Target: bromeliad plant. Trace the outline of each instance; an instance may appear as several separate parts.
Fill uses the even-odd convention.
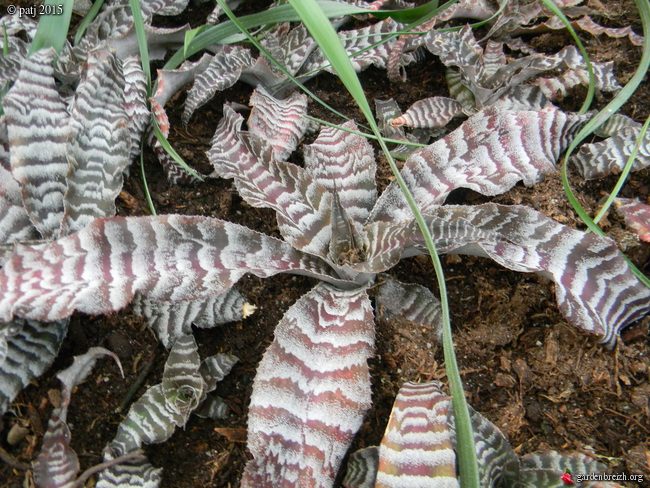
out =
[[[380,445],[366,448],[351,454],[343,484],[344,488],[385,488],[409,486],[441,486],[456,488],[462,486],[457,471],[455,419],[450,399],[441,392],[442,384],[438,382],[420,384],[407,383],[402,386],[395,400],[385,433]],[[572,484],[581,488],[621,488],[619,484],[588,481],[581,482],[577,476],[591,475],[604,472],[605,466],[582,453],[560,453],[553,451],[533,453],[520,457],[514,452],[508,441],[497,427],[476,411],[470,410],[479,467],[480,487],[523,488],[558,488]]]
[[[314,143],[304,148],[304,168],[285,161],[297,146],[307,126],[305,96],[295,95],[279,101],[260,89],[252,97],[247,133],[240,130],[244,119],[227,104],[208,153],[216,177],[232,178],[239,193],[250,205],[275,209],[282,241],[235,224],[205,217],[171,216],[97,219],[83,230],[49,243],[17,246],[0,273],[0,317],[5,321],[15,316],[43,320],[60,320],[77,310],[94,315],[124,308],[137,294],[150,300],[174,301],[207,299],[225,292],[247,272],[263,278],[285,271],[314,277],[322,281],[287,311],[257,372],[249,411],[248,446],[254,458],[246,467],[242,486],[331,486],[342,459],[371,402],[367,360],[373,354],[374,322],[368,287],[379,282],[379,305],[416,322],[436,323],[434,296],[424,287],[377,281],[378,274],[392,268],[400,259],[423,253],[424,246],[401,192],[392,183],[378,198],[373,151],[364,137],[340,129],[325,127]],[[543,274],[555,282],[559,307],[570,322],[612,344],[620,328],[650,311],[650,291],[635,277],[611,240],[569,229],[531,209],[490,204],[471,206],[441,206],[449,192],[462,186],[488,195],[503,192],[520,180],[532,185],[548,172],[586,117],[563,113],[551,106],[541,111],[482,110],[449,135],[410,156],[402,171],[440,251],[487,256],[512,269]],[[357,126],[349,121],[343,128],[353,131]],[[404,303],[418,304],[405,310]]]

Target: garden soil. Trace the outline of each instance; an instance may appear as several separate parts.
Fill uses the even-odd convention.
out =
[[[615,348],[608,350],[597,339],[568,324],[557,310],[553,284],[540,276],[509,271],[490,260],[474,257],[444,256],[443,263],[451,309],[456,352],[468,402],[503,431],[517,454],[549,449],[585,452],[608,464],[610,473],[645,474],[646,483],[622,483],[626,486],[650,486],[650,345],[648,339],[649,317],[625,329]],[[21,393],[0,423],[0,487],[34,486],[29,463],[36,457],[60,384],[54,375],[91,346],[102,346],[117,352],[124,368],[124,378],[110,359],[102,360],[74,394],[68,416],[73,447],[80,457],[82,470],[101,462],[103,448],[112,438],[130,403],[160,380],[167,353],[140,317],[127,310],[105,316],[74,315],[69,334],[52,369]],[[233,353],[241,359],[217,390],[233,411],[225,420],[215,421],[194,417],[168,441],[144,449],[153,465],[164,468],[162,488],[237,487],[245,464],[250,457],[245,446],[246,414],[257,364],[272,340],[274,328],[286,310],[316,283],[310,278],[282,275],[267,279],[246,276],[236,287],[259,309],[250,318],[208,330],[194,330],[202,357],[220,352]],[[375,357],[370,360],[374,404],[351,448],[359,448],[379,444],[397,391],[405,381],[447,381],[441,347],[430,328],[378,320]],[[170,186],[150,150],[146,152],[144,170],[157,212],[210,216],[231,221],[280,237],[272,211],[250,207],[240,199],[229,181],[217,179],[186,187]],[[226,102],[247,103],[253,88],[240,84],[219,94],[196,113],[187,129],[180,123],[185,91],[167,104],[172,126],[169,140],[183,158],[202,173],[210,172],[205,154]],[[446,94],[442,65],[429,54],[423,62],[408,68],[406,83],[390,84],[383,70],[370,69],[360,75],[369,100],[394,98],[403,109],[421,98]],[[558,172],[530,189],[520,185],[502,196],[490,199],[469,191],[455,191],[448,200],[453,203],[480,203],[486,201],[531,206],[564,224],[583,230],[564,194]],[[640,50],[625,40],[581,35],[594,61],[614,61],[619,82],[627,82],[640,58]],[[603,229],[616,240],[640,269],[650,276],[650,243],[640,243],[624,226],[621,218],[611,212],[602,222]],[[322,74],[307,84],[318,96],[345,114],[358,120],[362,117],[338,80],[330,74]],[[148,215],[140,167],[134,166],[117,203],[119,215]],[[424,285],[438,294],[431,260],[424,256],[403,261],[389,272],[400,280]],[[617,178],[613,176],[588,183],[572,176],[571,183],[582,205],[593,215],[604,196],[613,188]],[[641,32],[633,1],[606,2],[609,15],[596,18],[600,23],[618,27],[628,25]],[[650,169],[632,174],[621,193],[650,203]],[[646,81],[623,111],[641,122],[650,114],[650,84]],[[538,51],[555,52],[572,41],[567,33],[554,32],[527,39]],[[193,7],[174,23],[202,25],[210,7]],[[392,178],[384,158],[379,156],[379,185],[383,190]],[[585,92],[577,89],[562,107],[567,110],[578,110]],[[310,104],[311,115],[338,122],[315,103]],[[156,19],[162,25],[169,25],[169,19]],[[600,97],[598,107],[609,99]]]

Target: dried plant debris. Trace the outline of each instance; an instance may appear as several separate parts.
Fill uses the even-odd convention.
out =
[[[125,419],[118,427],[116,436],[105,451],[105,462],[111,462],[123,456],[138,452],[142,445],[165,442],[173,433],[176,427],[184,427],[192,413],[204,403],[208,395],[231,369],[238,359],[232,355],[218,354],[200,361],[197,345],[192,335],[182,335],[175,341],[165,365],[162,382],[148,389],[143,396],[132,405]],[[103,488],[110,488],[123,486],[148,487],[158,487],[160,480],[160,469],[154,469],[143,455],[124,464],[114,464],[101,472],[96,486]],[[217,413],[225,413],[223,409]]]
[[[402,386],[394,404],[386,431],[379,447],[370,447],[354,453],[349,457],[347,474],[342,484],[347,488],[388,488],[408,486],[433,486],[460,487],[456,467],[456,439],[451,398],[441,392],[442,383],[436,382],[421,384],[407,383]],[[500,430],[476,411],[469,409],[477,452],[480,486],[556,488],[575,483],[570,476],[601,473],[606,469],[603,465],[580,453],[559,453],[554,451],[527,454],[519,459]],[[588,481],[575,484],[582,488],[596,488],[604,485]],[[609,482],[607,488],[615,488],[620,486]]]

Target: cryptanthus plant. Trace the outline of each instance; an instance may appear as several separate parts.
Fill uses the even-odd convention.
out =
[[[395,400],[384,436],[379,446],[372,446],[352,453],[349,458],[343,486],[347,488],[395,488],[407,486],[441,486],[455,488],[462,486],[457,471],[455,420],[450,398],[441,392],[442,384],[436,381],[428,383],[407,383],[402,386]],[[606,467],[583,453],[561,453],[554,451],[530,453],[519,458],[499,429],[472,408],[470,411],[479,466],[480,486],[487,487],[518,488],[522,487],[555,488],[572,484],[581,488],[621,488],[619,484],[588,481],[576,483],[577,477],[604,473]]]
[[[325,127],[313,143],[303,148],[304,167],[287,161],[307,129],[306,97],[295,94],[281,101],[258,89],[251,98],[252,111],[247,123],[248,131],[241,131],[243,117],[227,104],[207,155],[217,177],[232,178],[237,191],[249,205],[274,209],[282,241],[236,224],[206,217],[175,215],[97,219],[80,231],[48,243],[17,246],[0,272],[0,318],[59,320],[79,311],[98,315],[123,308],[137,295],[159,301],[201,300],[220,295],[247,273],[264,278],[279,273],[301,273],[321,281],[289,309],[276,328],[274,339],[258,368],[249,410],[248,446],[253,457],[244,471],[242,486],[332,486],[342,459],[370,404],[370,384],[367,360],[373,354],[374,318],[367,288],[378,283],[378,306],[415,322],[437,324],[435,298],[425,287],[404,285],[393,279],[382,285],[376,278],[403,258],[426,252],[405,199],[393,183],[378,196],[373,150],[365,138],[348,131],[357,127],[350,121],[342,129]],[[587,118],[548,106],[542,110],[483,109],[449,135],[410,155],[401,172],[425,217],[440,252],[487,256],[513,270],[539,273],[554,281],[559,308],[570,322],[612,344],[621,328],[650,311],[650,291],[634,276],[612,240],[570,229],[527,207],[496,205],[442,205],[451,190],[466,187],[487,195],[502,194],[522,179],[529,186],[554,169],[557,158]]]

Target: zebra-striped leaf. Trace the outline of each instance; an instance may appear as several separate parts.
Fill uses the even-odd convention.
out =
[[[650,242],[650,205],[644,204],[636,200],[631,199],[617,198],[615,201],[616,211],[624,217],[626,225],[636,233],[642,241]]]
[[[389,276],[382,276],[383,282],[379,287],[375,298],[378,311],[378,317],[382,322],[403,321],[419,326],[424,325],[432,327],[438,339],[442,340],[441,307],[440,302],[431,291],[420,285],[403,283]]]
[[[507,268],[522,272],[536,272],[553,280],[559,309],[570,322],[586,331],[602,336],[601,342],[613,344],[621,328],[650,312],[650,290],[633,273],[614,242],[609,238],[585,233],[566,227],[528,207],[485,204],[474,206],[443,206],[426,218],[439,252],[487,256]],[[419,245],[424,245],[418,236]]]
[[[348,463],[348,472],[342,484],[347,488],[392,488],[429,486],[442,487],[461,487],[456,471],[456,437],[454,416],[450,398],[441,392],[442,383],[432,382],[423,384],[407,383],[402,386],[394,404],[386,431],[379,447],[370,447],[352,454]],[[558,488],[566,485],[562,478],[563,473],[578,475],[602,473],[606,467],[581,453],[561,453],[553,451],[527,454],[520,459],[497,427],[476,411],[470,409],[479,468],[480,486]],[[575,485],[583,488],[595,488],[600,485],[586,481]],[[619,485],[611,484],[607,488],[614,488]]]
[[[393,406],[387,428],[379,448],[379,462],[375,487],[380,488],[395,488],[401,486],[423,486],[426,482],[435,479],[442,487],[459,487],[455,464],[456,458],[452,445],[453,430],[448,425],[453,411],[449,397],[440,392],[441,383],[436,382],[424,384],[407,383],[402,386]]]
[[[152,300],[136,295],[134,302],[134,311],[147,319],[149,325],[166,348],[170,348],[179,337],[191,333],[191,324],[201,328],[209,328],[229,322],[240,320],[255,312],[256,307],[246,302],[244,297],[237,290],[231,289],[220,295],[203,300],[173,302]]]
[[[579,128],[586,122],[587,117],[564,113],[552,107],[539,111],[507,111],[487,109],[472,117],[452,133],[427,147],[413,153],[407,160],[401,172],[422,213],[426,214],[442,204],[450,192],[458,188],[468,188],[486,195],[495,195],[505,192],[521,180],[528,186],[542,180],[545,174],[554,171],[557,160]],[[411,212],[397,184],[393,182],[380,197],[373,211],[373,219],[390,222],[411,220]]]
[[[253,92],[249,103],[253,108],[247,123],[250,132],[258,137],[267,141],[273,148],[273,154],[277,161],[285,161],[296,148],[299,141],[303,136],[309,121],[305,118],[307,106],[307,96],[295,93],[283,100],[274,99],[264,88],[259,88]]]
[[[292,487],[299,486],[328,487],[332,486],[341,461],[370,404],[370,386],[367,359],[373,354],[374,332],[371,304],[363,288],[346,292],[324,284],[319,284],[290,308],[276,328],[275,337],[258,368],[249,409],[248,432],[248,447],[254,458],[246,466],[241,487]]]
[[[61,393],[61,403],[54,410],[49,421],[47,430],[44,436],[41,450],[33,465],[35,482],[38,488],[71,488],[76,480],[79,469],[78,457],[70,445],[71,434],[66,422],[68,408],[71,400],[72,390],[86,378],[94,366],[97,359],[105,355],[111,356],[116,362],[121,370],[121,364],[115,354],[103,348],[96,347],[88,350],[88,352],[76,358],[71,366],[57,375],[62,384]]]
[[[116,210],[114,202],[123,185],[123,172],[129,163],[129,155],[130,147],[125,108],[123,75],[113,52],[96,50],[89,54],[86,63],[86,71],[77,89],[71,112],[70,125],[70,142],[67,146],[67,156],[70,169],[66,177],[67,189],[64,198],[64,214],[61,232],[65,234],[82,229],[97,218],[114,216]]]
[[[172,347],[164,368],[162,383],[149,388],[145,394],[131,406],[126,418],[118,427],[117,434],[105,452],[105,462],[136,451],[144,444],[161,443],[168,439],[177,427],[184,427],[190,415],[205,399],[205,395],[214,389],[216,385],[230,370],[237,359],[233,356],[220,354],[200,361],[197,345],[192,335],[185,335],[178,338]],[[97,486],[107,488],[116,486],[157,487],[161,470],[155,470],[143,456],[133,462],[111,466],[102,472]],[[131,484],[123,485],[128,479]]]
[[[13,177],[21,184],[24,205],[32,222],[44,238],[52,238],[57,234],[63,217],[63,197],[66,191],[66,176],[68,171],[67,144],[70,134],[68,116],[65,105],[56,89],[52,65],[55,54],[53,48],[39,51],[24,60],[18,78],[3,100],[3,104],[6,114]]]
[[[414,103],[403,115],[390,121],[390,125],[394,127],[406,126],[412,128],[435,128],[444,127],[452,118],[462,114],[462,108],[460,103],[455,100],[444,97],[431,97]]]
[[[4,324],[1,340],[6,345],[5,356],[0,362],[0,415],[4,413],[9,405],[23,388],[27,387],[32,379],[40,376],[54,361],[58,353],[59,348],[67,332],[68,319],[50,323],[42,323],[30,320],[17,319]]]
[[[182,118],[183,123],[187,125],[195,110],[212,98],[217,91],[222,91],[228,88],[238,81],[244,68],[254,65],[250,50],[234,45],[232,46],[223,46],[222,50],[213,57],[207,66],[197,75],[193,85],[188,93]]]
[[[581,175],[587,179],[593,179],[603,177],[613,172],[618,172],[622,170],[633,151],[637,140],[641,132],[641,127],[625,127],[606,140],[596,143],[583,145],[575,156],[571,158],[571,162]],[[650,132],[645,134],[631,168],[632,172],[650,166]]]
[[[50,243],[18,246],[0,272],[0,319],[7,321],[15,316],[45,320],[57,320],[69,316],[76,310],[92,314],[108,313],[125,307],[137,292],[152,299],[178,301],[213,297],[225,292],[247,272],[265,278],[283,272],[303,274],[342,284],[328,265],[318,258],[299,252],[286,243],[235,224],[205,217],[167,215],[158,217],[142,217],[97,219],[83,230]]]

